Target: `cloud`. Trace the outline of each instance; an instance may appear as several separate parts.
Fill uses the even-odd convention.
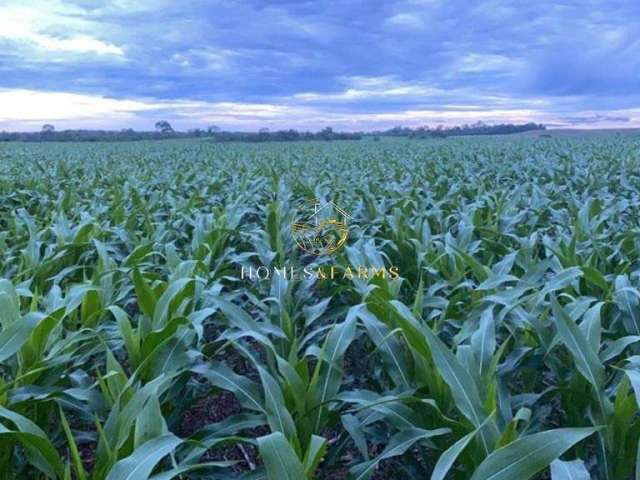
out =
[[[8,92],[32,92],[57,108],[36,112],[40,119],[52,115],[67,126],[95,125],[133,122],[133,127],[148,125],[152,116],[162,115],[188,127],[202,126],[197,122],[213,121],[248,129],[269,121],[278,127],[345,126],[351,128],[408,122],[449,122],[543,120],[565,125],[611,125],[615,118],[630,118],[616,124],[637,125],[640,90],[640,24],[631,20],[640,16],[640,4],[619,0],[585,0],[579,3],[547,0],[526,4],[512,0],[480,0],[472,5],[462,0],[391,0],[387,2],[344,1],[339,8],[329,0],[310,2],[249,0],[242,2],[187,0],[178,3],[167,0],[5,0],[0,8],[0,88]],[[62,94],[85,96],[92,108],[104,108],[99,115],[77,115],[79,97],[65,97],[72,105],[66,118],[55,116]],[[12,103],[17,110],[4,120],[4,129],[37,121]]]
[[[501,55],[488,53],[465,53],[453,68],[456,73],[470,73],[497,72],[501,71],[506,72],[510,72],[522,68],[522,62],[516,60],[505,55]]]
[[[591,115],[574,116],[564,117],[560,117],[560,121],[566,124],[573,125],[599,125],[605,123],[611,123],[616,124],[620,123],[625,124],[632,122],[630,116],[614,116],[598,114],[593,114]]]
[[[90,95],[18,89],[0,89],[0,129],[17,128],[37,131],[43,123],[54,123],[58,129],[73,128],[122,128],[129,127],[144,130],[152,129],[156,120],[167,119],[178,129],[201,128],[214,124],[226,129],[253,130],[264,127],[275,129],[294,128],[316,130],[325,126],[349,130],[383,129],[400,124],[413,127],[442,125],[451,126],[483,120],[488,123],[525,122],[533,121],[563,126],[578,126],[592,128],[602,124],[640,124],[640,111],[630,110],[617,112],[616,116],[607,116],[591,112],[582,112],[575,117],[565,117],[551,114],[533,106],[517,105],[513,102],[506,108],[497,106],[489,108],[470,105],[439,105],[432,108],[368,109],[361,111],[352,109],[330,108],[323,105],[301,105],[290,99],[283,99],[280,103],[212,102],[181,99],[169,101],[155,98],[121,99]]]
[[[106,115],[126,118],[133,113],[158,108],[158,105],[135,100],[124,100],[61,92],[53,92],[26,90],[0,89],[0,122],[20,121],[25,122],[36,122],[66,120],[79,121],[95,118]]]
[[[395,27],[407,28],[412,29],[421,29],[426,26],[424,20],[419,14],[411,13],[397,13],[388,18],[387,23]]]
[[[211,47],[197,49],[195,48],[190,48],[172,55],[171,60],[176,63],[179,67],[188,69],[210,71],[223,71],[231,68],[234,58],[242,57],[242,53],[227,49],[219,49]]]
[[[350,77],[343,80],[346,86],[344,90],[333,92],[305,92],[293,94],[293,98],[304,102],[326,102],[330,101],[343,102],[349,102],[365,100],[369,101],[385,99],[412,98],[440,95],[447,92],[440,89],[417,83],[411,83],[399,81],[390,76],[382,77]]]
[[[45,6],[41,9],[15,6],[0,7],[0,39],[14,43],[19,48],[31,48],[47,52],[63,52],[87,54],[110,55],[123,56],[124,52],[122,48],[111,43],[103,41],[83,33],[75,33],[53,34],[49,32],[61,26],[76,28],[84,25],[77,17],[66,17],[55,9]]]
[[[119,99],[90,95],[18,89],[0,89],[0,127],[17,124],[30,129],[39,128],[42,123],[56,123],[63,128],[82,128],[84,122],[93,125],[107,118],[113,122],[121,122],[122,126],[150,129],[154,123],[150,118],[174,120],[183,125],[202,127],[213,121],[221,121],[228,125],[238,126],[247,121],[255,122],[269,120],[285,121],[291,115],[297,118],[314,112],[305,108],[286,105],[228,102],[208,102],[184,100],[168,101],[150,98],[133,99]]]
[[[71,52],[82,53],[95,53],[101,55],[124,55],[124,51],[119,47],[112,44],[106,43],[91,37],[85,36],[76,36],[68,38],[57,38],[44,35],[33,34],[26,38],[28,40],[36,44],[37,46],[49,51]]]

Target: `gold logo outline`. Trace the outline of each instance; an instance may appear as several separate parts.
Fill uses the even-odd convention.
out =
[[[347,220],[350,216],[346,212],[331,201],[321,202],[317,199],[306,201],[303,205],[308,205],[313,203],[314,213],[303,222],[294,222],[292,226],[292,233],[295,241],[299,248],[305,252],[317,256],[334,253],[344,246],[349,236],[349,232]],[[330,207],[342,216],[342,220],[332,218],[320,220],[318,214],[327,207]]]

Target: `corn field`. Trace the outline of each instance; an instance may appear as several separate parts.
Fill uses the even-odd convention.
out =
[[[565,138],[477,138],[249,144],[223,144],[194,140],[91,144],[0,143],[0,479],[131,480],[209,479],[326,480],[350,479],[515,480],[627,480],[640,478],[640,189],[640,138],[611,136]],[[301,203],[310,199],[337,204],[348,213],[348,237],[341,249],[317,255],[300,248],[293,230]],[[335,271],[337,275],[280,275],[280,268],[298,268],[303,272]]]

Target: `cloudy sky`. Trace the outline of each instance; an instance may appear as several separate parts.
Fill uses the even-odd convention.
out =
[[[640,126],[640,2],[629,0],[539,0],[532,2],[505,0],[284,0],[280,1],[188,0],[84,0],[66,1],[0,0],[0,130],[36,130],[47,121],[59,128],[119,128],[152,129],[156,120],[167,119],[179,130],[216,125],[226,129],[288,128],[317,129],[328,125],[345,130],[368,130],[395,126],[450,125],[477,122],[541,122],[551,126],[588,128]]]

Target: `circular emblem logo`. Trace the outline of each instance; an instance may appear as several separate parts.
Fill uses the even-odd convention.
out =
[[[340,249],[347,241],[349,234],[347,223],[348,214],[331,202],[323,202],[306,202],[299,211],[297,221],[293,224],[292,233],[297,244],[303,251],[315,255],[330,254]]]

